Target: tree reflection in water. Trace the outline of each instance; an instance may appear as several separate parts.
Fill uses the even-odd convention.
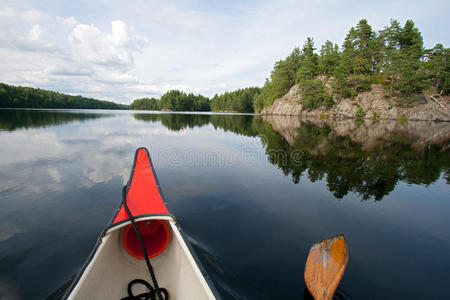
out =
[[[259,136],[269,161],[280,168],[286,176],[291,176],[294,183],[299,183],[305,173],[312,182],[326,179],[328,188],[336,198],[342,198],[350,192],[359,194],[363,200],[372,199],[379,201],[393,190],[400,180],[409,184],[430,185],[442,175],[450,184],[450,127],[447,123],[413,122],[402,124],[396,121],[385,121],[356,123],[352,120],[305,120],[298,117],[275,116],[230,115],[168,114],[134,114],[135,119],[143,121],[160,122],[170,130],[178,131],[188,128],[201,127],[210,124],[216,128],[247,136]]]

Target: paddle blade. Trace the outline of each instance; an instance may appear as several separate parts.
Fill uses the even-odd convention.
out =
[[[343,233],[314,244],[311,248],[306,262],[305,273],[304,274],[306,285],[310,293],[314,296],[315,300],[331,300],[337,287],[342,278],[348,262],[348,253],[345,238]]]

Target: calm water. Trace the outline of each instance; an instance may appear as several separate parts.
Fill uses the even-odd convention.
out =
[[[247,115],[149,114],[124,111],[58,111],[0,110],[0,298],[21,299],[38,299],[47,296],[71,279],[83,263],[96,239],[121,199],[121,187],[128,178],[135,149],[140,146],[148,146],[170,210],[180,222],[207,270],[225,299],[304,299],[303,271],[309,248],[315,242],[339,233],[346,234],[351,259],[340,287],[355,299],[442,299],[447,297],[450,275],[450,123],[411,122],[404,124],[393,122],[315,121],[284,117],[264,117]]]

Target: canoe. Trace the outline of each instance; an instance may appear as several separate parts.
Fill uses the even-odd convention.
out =
[[[98,239],[96,244],[86,262],[64,295],[64,299],[131,299],[138,294],[144,299],[160,299],[159,295],[167,299],[166,291],[170,300],[177,299],[215,299],[220,298],[211,280],[208,276],[183,233],[179,224],[167,209],[151,160],[149,152],[146,148],[138,148],[136,152],[130,178],[127,184],[123,189],[123,199],[110,222]],[[147,253],[149,265],[147,264],[144,253]],[[158,287],[156,291],[155,280]]]

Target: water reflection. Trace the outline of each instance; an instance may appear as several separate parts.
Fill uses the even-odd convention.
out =
[[[382,121],[375,123],[355,123],[351,120],[329,121],[306,120],[290,117],[269,116],[264,118],[279,135],[268,138],[267,149],[283,147],[289,153],[296,150],[304,154],[300,156],[287,155],[288,161],[281,161],[275,156],[269,155],[270,161],[278,166],[287,174],[291,174],[294,182],[298,183],[306,171],[311,182],[326,178],[329,190],[333,192],[335,198],[342,198],[350,192],[355,192],[361,195],[362,199],[374,198],[380,200],[394,189],[398,181],[403,181],[410,184],[421,184],[428,185],[436,181],[442,174],[450,184],[450,127],[445,123],[438,123],[418,122],[407,124],[389,121]]]
[[[180,131],[189,128],[201,127],[212,124],[215,129],[219,129],[249,136],[256,136],[257,132],[253,127],[253,123],[254,115],[233,115],[215,114],[211,115],[203,114],[178,114],[160,113],[156,114],[136,113],[132,116],[137,120],[156,123],[160,122],[165,127],[172,131]]]
[[[0,207],[0,299],[5,295],[18,299],[42,298],[54,292],[76,273],[86,258],[98,234],[109,219],[121,197],[121,188],[128,178],[135,149],[140,146],[148,146],[169,207],[193,243],[197,253],[225,299],[253,299],[302,298],[304,294],[303,270],[309,247],[315,242],[340,232],[347,234],[351,255],[342,288],[357,299],[373,299],[444,298],[450,265],[449,200],[449,124],[420,122],[401,124],[397,122],[357,123],[352,121],[306,120],[289,117],[264,117],[247,115],[153,114],[126,112],[99,112],[39,111],[11,111],[0,115],[0,124],[6,124],[0,134]],[[210,153],[230,159],[230,163],[198,163],[190,157],[204,157]],[[385,201],[359,201],[363,198]]]
[[[264,147],[269,161],[280,168],[286,176],[291,176],[294,183],[298,184],[305,173],[311,182],[326,179],[328,188],[336,198],[342,198],[350,192],[357,193],[365,200],[370,199],[380,200],[391,192],[399,181],[414,184],[430,185],[442,176],[450,183],[450,126],[446,123],[422,122],[412,122],[404,124],[395,121],[357,122],[350,120],[333,120],[303,119],[298,117],[282,116],[269,116],[259,117],[249,116],[162,114],[134,114],[134,118],[141,121],[158,122],[170,130],[179,131],[188,128],[201,127],[210,124],[216,129],[220,129],[251,137],[259,136]]]
[[[96,119],[104,117],[113,116],[112,114],[98,113],[88,113],[81,111],[61,111],[55,110],[51,111],[47,110],[32,110],[0,109],[0,130],[12,131],[23,128],[36,128],[59,125],[72,122],[79,122]]]

